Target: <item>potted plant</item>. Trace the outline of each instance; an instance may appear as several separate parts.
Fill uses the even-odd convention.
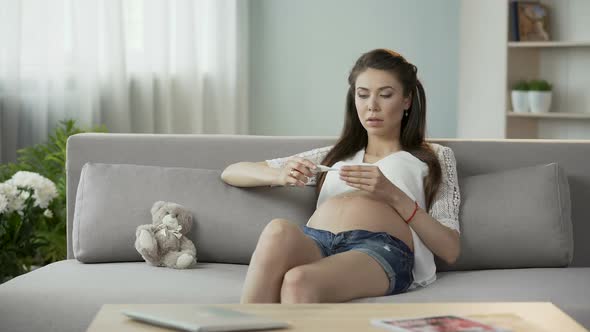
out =
[[[552,86],[547,81],[543,80],[531,80],[529,83],[529,90],[528,95],[529,99],[529,103],[532,112],[539,113],[549,112],[551,104],[552,96]]]
[[[513,85],[511,93],[511,99],[512,103],[513,111],[519,113],[528,112],[529,108],[529,97],[528,95],[529,85],[525,80],[520,80]]]

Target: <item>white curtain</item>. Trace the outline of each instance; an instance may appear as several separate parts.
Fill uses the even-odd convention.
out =
[[[109,132],[247,134],[248,24],[247,1],[236,0],[0,0],[0,161],[14,161],[16,149],[46,140],[48,135],[59,121],[66,118],[73,118],[84,128],[104,124]]]

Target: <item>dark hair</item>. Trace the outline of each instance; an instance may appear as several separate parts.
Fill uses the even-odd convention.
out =
[[[401,55],[388,49],[376,49],[362,55],[356,62],[348,77],[349,87],[346,97],[345,121],[341,136],[320,164],[331,166],[335,163],[351,156],[367,146],[368,140],[367,132],[358,118],[354,94],[356,89],[355,84],[357,76],[369,68],[388,71],[398,78],[403,87],[403,93],[405,97],[412,95],[412,101],[407,115],[402,118],[400,133],[400,143],[403,150],[408,152],[427,164],[430,172],[424,181],[426,204],[426,210],[429,210],[436,195],[441,182],[441,168],[438,158],[430,146],[425,142],[426,110],[426,101],[424,88],[417,78],[417,67],[410,63]],[[318,173],[316,195],[320,192],[327,173]]]

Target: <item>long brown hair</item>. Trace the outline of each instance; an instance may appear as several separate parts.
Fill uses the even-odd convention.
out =
[[[441,182],[441,168],[438,158],[432,149],[425,141],[426,111],[426,101],[424,88],[417,77],[417,67],[410,63],[401,55],[388,49],[375,49],[362,55],[356,62],[348,77],[349,87],[346,98],[345,120],[341,136],[320,164],[331,166],[337,162],[346,159],[367,146],[368,140],[367,132],[359,120],[355,103],[355,83],[358,75],[369,68],[388,71],[398,78],[403,87],[403,93],[406,98],[412,93],[412,101],[407,115],[402,118],[400,134],[400,143],[403,150],[408,152],[427,164],[430,172],[424,181],[426,204],[426,210],[429,210],[436,195]],[[320,192],[327,173],[319,173],[317,180],[316,195]]]

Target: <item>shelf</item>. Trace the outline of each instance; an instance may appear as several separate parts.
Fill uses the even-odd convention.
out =
[[[528,112],[524,113],[508,112],[507,115],[508,117],[523,118],[530,118],[553,119],[583,119],[590,120],[590,113],[574,113],[558,112],[536,113]]]
[[[547,41],[519,39],[515,32],[528,33],[533,24],[518,24],[521,17],[515,17],[515,1],[486,1],[486,6],[477,5],[478,1],[460,1],[460,13],[461,31],[470,31],[460,35],[458,83],[458,115],[457,136],[461,138],[488,137],[498,139],[512,138],[527,139],[590,139],[590,88],[588,80],[590,76],[590,29],[587,23],[590,0],[536,0],[548,8],[548,23],[546,31],[551,38]],[[512,104],[512,88],[517,81],[539,79],[548,81],[553,87],[551,106],[545,113],[526,112],[516,114]],[[491,18],[485,24],[481,24],[481,17]]]
[[[590,41],[532,41],[526,42],[528,41],[521,42],[513,41],[508,43],[508,47],[513,48],[557,48],[578,47],[590,47]]]

